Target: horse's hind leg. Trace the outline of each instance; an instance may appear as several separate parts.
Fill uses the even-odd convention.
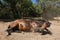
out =
[[[40,32],[41,30],[42,35],[46,34],[45,33],[44,31],[46,27],[46,23],[45,22],[42,26]],[[47,30],[47,29],[46,28],[46,30]]]
[[[8,36],[11,35],[11,31],[8,31]]]
[[[10,27],[10,25],[6,31],[8,32],[8,36],[11,35],[12,29]]]

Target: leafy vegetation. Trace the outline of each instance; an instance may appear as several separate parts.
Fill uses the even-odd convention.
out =
[[[17,18],[24,18],[24,17],[39,17],[43,15],[45,17],[46,15],[45,14],[53,14],[54,16],[57,16],[56,14],[58,13],[58,15],[60,15],[59,13],[60,13],[59,9],[60,10],[60,6],[59,5],[60,5],[60,0],[36,0],[37,4],[33,4],[31,0],[3,0],[3,2],[0,1],[0,18],[2,18],[2,19],[17,19]],[[50,16],[51,17],[52,15]],[[55,14],[55,15],[54,14]],[[44,15],[45,15],[45,16]]]

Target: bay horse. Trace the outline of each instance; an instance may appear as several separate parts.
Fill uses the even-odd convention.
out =
[[[7,31],[9,36],[10,34],[11,36],[11,32],[16,30],[23,31],[30,31],[34,32],[37,31],[41,31],[42,35],[44,30],[48,31],[47,27],[50,27],[50,22],[44,20],[40,20],[34,21],[36,20],[32,20],[28,19],[30,20],[22,19],[18,19],[14,21],[10,24],[9,25]]]

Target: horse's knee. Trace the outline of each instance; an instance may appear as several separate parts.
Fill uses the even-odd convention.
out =
[[[50,31],[46,28],[45,29],[46,31]]]

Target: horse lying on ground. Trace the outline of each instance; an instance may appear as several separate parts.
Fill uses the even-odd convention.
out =
[[[18,30],[21,31],[33,31],[31,32],[41,31],[42,34],[44,34],[43,30],[44,32],[44,30],[48,31],[47,27],[51,27],[50,26],[51,23],[45,20],[38,20],[36,21],[32,20],[28,19],[30,20],[22,19],[18,19],[14,21],[10,24],[9,25],[7,31],[9,36],[10,34],[11,36],[11,32],[14,31]]]

